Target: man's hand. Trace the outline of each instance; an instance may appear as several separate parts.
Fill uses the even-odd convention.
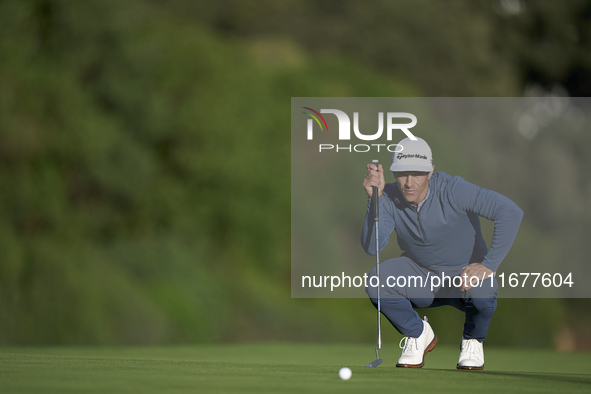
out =
[[[363,187],[365,188],[367,195],[371,198],[373,194],[373,190],[372,187],[374,186],[378,188],[378,197],[381,197],[385,186],[385,181],[383,172],[383,168],[381,164],[377,167],[374,164],[370,163],[367,164],[368,172],[364,178]]]
[[[484,275],[484,280],[489,279],[489,276],[494,272],[488,268],[480,263],[472,263],[462,268],[460,275],[462,279],[462,285],[460,289],[462,291],[467,291],[472,287],[470,281],[472,277],[477,277],[479,281],[482,281]],[[473,283],[476,284],[476,280],[473,280]]]

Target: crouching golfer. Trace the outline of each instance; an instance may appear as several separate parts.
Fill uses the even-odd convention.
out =
[[[413,307],[422,308],[450,305],[465,312],[465,321],[457,369],[484,369],[483,343],[497,304],[496,298],[498,286],[494,274],[514,242],[523,213],[517,205],[499,193],[474,185],[457,176],[451,176],[443,172],[434,172],[431,149],[425,141],[406,138],[399,143],[390,168],[397,182],[385,184],[382,165],[367,164],[368,172],[364,179],[363,185],[369,197],[361,238],[364,251],[375,256],[375,230],[372,204],[372,187],[378,187],[380,216],[379,235],[380,251],[388,244],[390,236],[394,230],[403,256],[387,260],[380,264],[380,278],[377,282],[375,267],[370,273],[366,290],[372,302],[377,305],[377,286],[380,286],[381,311],[391,323],[404,337],[399,345],[403,350],[396,367],[423,367],[425,354],[435,348],[437,338],[427,320],[422,320]],[[494,221],[494,232],[489,251],[481,233],[479,216]]]

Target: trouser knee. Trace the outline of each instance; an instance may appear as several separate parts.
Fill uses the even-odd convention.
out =
[[[497,303],[497,298],[473,298],[468,301],[469,304],[473,306],[473,307],[478,313],[478,314],[484,318],[492,318],[493,315],[496,309]]]

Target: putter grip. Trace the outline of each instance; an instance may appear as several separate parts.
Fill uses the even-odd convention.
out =
[[[372,186],[372,197],[374,209],[374,216],[375,220],[379,220],[379,213],[378,192],[378,188],[374,186],[373,188]],[[377,168],[379,164],[378,160],[372,160],[372,164],[374,164]]]

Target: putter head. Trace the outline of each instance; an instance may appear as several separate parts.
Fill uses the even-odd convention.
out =
[[[374,368],[380,365],[383,361],[381,358],[379,358],[366,365],[366,367]]]

